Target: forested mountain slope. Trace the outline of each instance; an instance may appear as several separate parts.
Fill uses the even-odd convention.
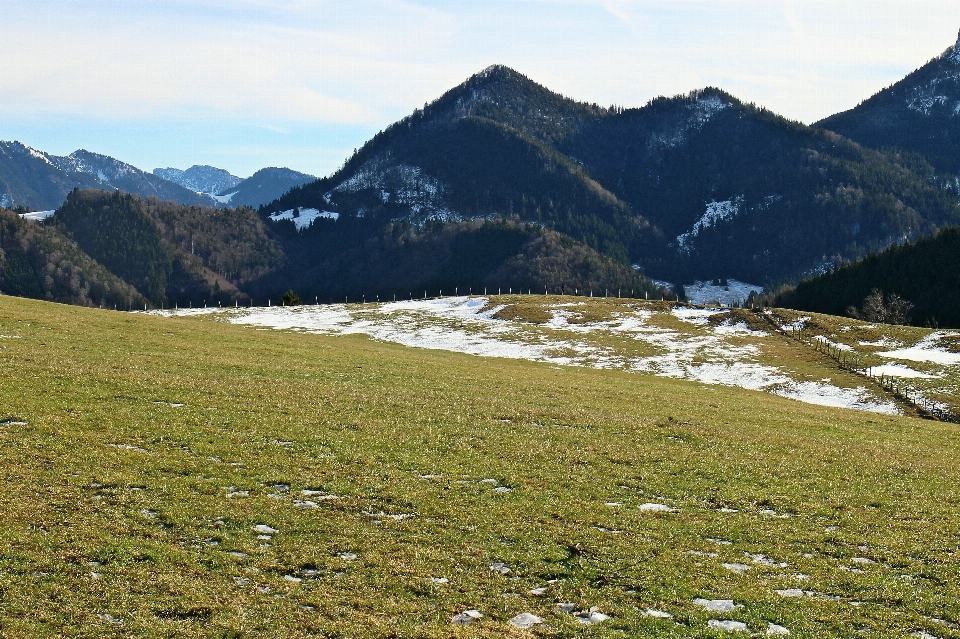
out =
[[[14,211],[0,209],[0,293],[79,305],[113,307],[124,309],[141,306],[145,300],[137,290],[84,253],[76,244],[57,229],[21,219]]]
[[[891,247],[857,262],[845,264],[837,269],[802,282],[794,289],[781,293],[774,302],[778,306],[838,315],[846,314],[849,307],[860,308],[872,291],[877,290],[887,299],[893,293],[914,306],[907,313],[906,319],[914,324],[960,328],[960,228],[952,227],[912,243]]]
[[[848,137],[864,145],[876,148],[895,147],[919,153],[943,175],[953,177],[960,175],[960,41],[900,81],[881,91],[852,109],[821,120],[817,125]]]
[[[602,108],[561,97],[506,67],[491,67],[373,138],[334,175],[294,189],[263,209],[272,213],[307,207],[344,220],[361,218],[378,227],[404,219],[416,225],[431,221],[514,218],[564,233],[621,262],[641,265],[651,275],[673,280],[723,276],[758,282],[796,277],[828,261],[860,257],[870,251],[930,233],[942,225],[960,221],[960,211],[950,195],[929,180],[934,170],[923,162],[867,149],[834,134],[787,120],[714,89],[654,101],[639,109]]]

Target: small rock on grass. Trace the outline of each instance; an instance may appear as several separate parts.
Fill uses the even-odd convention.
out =
[[[739,607],[733,600],[709,600],[701,598],[693,599],[693,603],[709,611],[716,612],[729,612]]]
[[[484,616],[478,610],[470,609],[454,615],[451,619],[451,623],[458,625],[470,625],[476,620],[481,618]]]
[[[707,623],[708,628],[730,632],[749,632],[749,628],[745,623],[737,621],[709,619]]]
[[[646,616],[663,619],[671,619],[674,617],[671,613],[655,609],[646,609],[641,612]]]
[[[510,624],[518,628],[524,628],[522,629],[530,628],[536,625],[543,623],[543,620],[539,617],[529,612],[525,612],[517,615],[510,620]]]
[[[256,525],[252,528],[256,532],[262,534],[274,534],[279,531],[267,525],[261,524]]]
[[[644,512],[668,512],[670,513],[677,512],[677,509],[662,503],[645,503],[638,506],[638,509]]]
[[[585,611],[581,612],[576,615],[577,619],[580,623],[588,625],[597,624],[610,619],[609,615],[600,612],[596,607],[592,607],[589,611]]]
[[[769,622],[765,634],[768,636],[788,636],[792,633],[788,629],[780,625]]]

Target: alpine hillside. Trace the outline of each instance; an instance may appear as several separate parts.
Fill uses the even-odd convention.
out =
[[[816,125],[848,137],[866,146],[877,148],[894,147],[919,153],[941,174],[949,177],[956,191],[956,176],[960,175],[960,38],[957,43],[929,62],[900,81],[881,91],[852,109],[821,120]]]
[[[866,148],[831,132],[793,122],[712,88],[682,96],[656,99],[641,108],[627,109],[577,102],[554,93],[509,68],[494,65],[372,138],[332,176],[295,188],[262,210],[278,219],[307,211],[329,230],[361,221],[372,232],[399,220],[418,226],[427,223],[487,219],[516,219],[568,235],[618,262],[637,265],[650,275],[670,281],[725,277],[762,283],[797,278],[822,266],[925,235],[960,219],[955,198],[930,181],[935,169],[921,160]]]

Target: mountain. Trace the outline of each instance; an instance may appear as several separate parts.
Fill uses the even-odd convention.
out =
[[[795,288],[782,291],[773,302],[777,306],[844,316],[850,307],[860,308],[874,289],[879,290],[887,300],[892,293],[914,306],[909,314],[914,325],[960,328],[960,226],[943,229],[931,237],[923,238],[915,242],[892,247],[859,261],[845,264],[834,270],[801,282]]]
[[[195,165],[185,170],[173,168],[160,168],[154,169],[153,174],[166,180],[177,184],[193,191],[213,196],[226,191],[240,183],[242,179],[231,174],[225,170],[205,165]]]
[[[110,157],[82,150],[77,151],[67,156],[56,156],[33,149],[19,142],[0,142],[0,206],[23,206],[36,210],[53,210],[64,202],[68,193],[75,188],[117,189],[147,197],[155,197],[184,204],[213,204],[210,198]]]
[[[919,153],[940,173],[952,176],[960,176],[960,38],[957,43],[919,69],[850,110],[826,118],[815,125],[830,130],[873,148],[894,147]]]
[[[400,220],[419,226],[436,221],[515,219],[563,233],[618,261],[639,266],[652,276],[673,281],[722,277],[762,283],[797,278],[827,262],[854,259],[877,249],[931,233],[944,224],[960,222],[960,210],[951,195],[930,181],[935,169],[921,160],[866,148],[831,132],[790,121],[712,88],[654,101],[639,109],[605,108],[559,96],[509,68],[494,65],[372,138],[333,175],[291,190],[262,209],[272,215],[311,209],[337,221],[320,227],[331,230],[361,218],[371,231]]]
[[[232,206],[246,206],[257,208],[273,201],[291,189],[315,180],[315,177],[286,168],[270,167],[259,170],[250,177],[217,192],[216,200],[222,204]]]
[[[142,305],[146,301],[135,288],[85,254],[76,244],[57,229],[22,219],[13,211],[0,208],[0,293],[5,294],[87,306],[99,305],[124,309]]]
[[[146,199],[119,192],[87,190],[72,192],[48,224],[58,229],[74,241],[84,252],[135,288],[154,306],[218,301],[224,303],[248,300],[249,296],[241,288],[282,266],[285,261],[283,249],[261,218],[250,208],[228,209],[181,205],[152,198]]]

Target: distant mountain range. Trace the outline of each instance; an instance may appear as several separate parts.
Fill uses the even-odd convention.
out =
[[[931,180],[935,170],[924,161],[866,148],[828,131],[788,120],[712,88],[673,98],[659,98],[638,109],[608,109],[563,98],[507,67],[493,66],[372,138],[334,175],[294,189],[264,209],[274,214],[303,208],[338,217],[338,224],[361,218],[369,228],[405,221],[417,226],[436,221],[512,218],[543,226],[569,236],[614,259],[637,265],[656,278],[673,281],[728,277],[759,283],[794,279],[834,262],[858,258],[872,251],[927,234],[944,225],[960,222],[956,198]]]
[[[223,193],[242,182],[242,178],[232,175],[228,171],[207,165],[195,165],[185,170],[173,168],[160,168],[154,169],[153,174],[171,182],[178,184],[193,191],[213,196]]]
[[[75,188],[117,189],[147,197],[151,196],[184,204],[204,204],[212,201],[207,197],[107,156],[80,150],[64,157],[55,156],[33,149],[18,142],[0,142],[0,206],[9,207],[22,206],[35,210],[51,210],[61,205],[69,192]]]
[[[183,171],[171,168],[157,169],[151,174],[111,157],[80,149],[68,156],[56,156],[34,149],[19,142],[0,142],[0,208],[21,206],[34,210],[52,210],[61,205],[73,188],[89,188],[114,190],[186,204],[258,207],[275,199],[293,187],[317,179],[313,176],[282,168],[265,168],[244,180],[224,170],[209,166],[195,166]]]
[[[610,286],[663,295],[643,274],[668,282],[731,279],[770,286],[793,282],[960,223],[960,42],[922,68],[855,108],[811,126],[793,122],[714,88],[653,100],[639,109],[607,108],[562,97],[508,67],[492,66],[373,137],[333,175],[320,179],[287,169],[265,168],[244,180],[211,166],[156,169],[152,175],[108,157],[80,150],[66,157],[51,156],[17,143],[0,143],[0,205],[55,208],[76,188],[118,190],[190,205],[181,209],[139,199],[101,205],[116,208],[129,228],[147,228],[140,213],[151,219],[161,240],[116,238],[103,245],[95,223],[114,224],[90,207],[104,196],[78,193],[49,221],[83,252],[150,302],[271,295],[289,286],[316,298],[496,286],[557,289]],[[245,240],[216,225],[229,223],[197,204],[260,207],[259,213],[244,212]],[[124,271],[123,245],[155,246],[136,260],[155,266],[145,274]],[[196,237],[220,247],[196,263]]]

